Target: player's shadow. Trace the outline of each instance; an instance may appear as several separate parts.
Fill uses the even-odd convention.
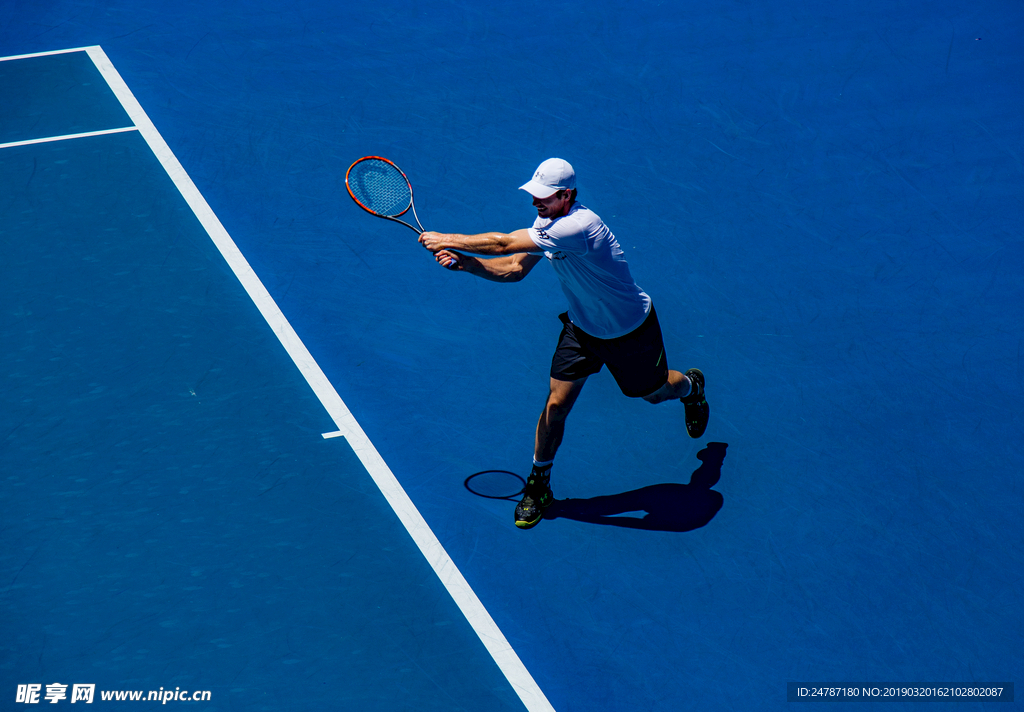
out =
[[[720,511],[724,500],[720,493],[711,489],[720,479],[727,443],[710,442],[696,456],[703,463],[693,472],[689,484],[667,483],[652,485],[619,494],[582,499],[555,500],[544,514],[545,519],[565,518],[583,522],[646,530],[678,532],[690,531],[705,526]],[[619,516],[644,512],[644,516]]]

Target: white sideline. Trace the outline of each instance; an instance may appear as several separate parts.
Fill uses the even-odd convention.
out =
[[[199,191],[160,135],[100,46],[79,48],[0,58],[4,61],[83,51],[90,57],[134,123],[133,127],[79,136],[138,130],[156,156],[292,359],[339,429],[338,433],[324,433],[325,438],[344,436],[462,612],[529,712],[555,712],[553,708],[477,596],[442,546],[398,481],[298,336]],[[56,141],[80,135],[52,138]]]

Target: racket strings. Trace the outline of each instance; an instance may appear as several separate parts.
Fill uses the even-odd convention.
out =
[[[412,193],[407,179],[397,168],[387,162],[375,159],[368,159],[359,162],[349,170],[348,185],[353,196],[365,207],[378,215],[393,217],[401,215],[408,210],[412,202]]]

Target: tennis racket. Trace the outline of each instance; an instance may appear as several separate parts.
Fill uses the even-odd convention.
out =
[[[400,223],[420,234],[425,232],[419,220],[414,204],[411,184],[405,174],[390,160],[376,156],[369,156],[358,159],[350,166],[346,174],[346,187],[353,200],[362,208],[373,215]],[[410,210],[418,228],[399,218]]]
[[[376,156],[368,156],[359,159],[352,164],[346,173],[346,187],[353,200],[362,208],[373,215],[400,223],[418,234],[425,232],[416,212],[414,204],[411,184],[406,175],[390,160]],[[461,259],[456,257],[443,266],[454,271],[460,269]],[[410,210],[418,228],[399,218]]]

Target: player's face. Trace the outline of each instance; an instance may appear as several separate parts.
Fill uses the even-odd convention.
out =
[[[552,219],[563,216],[567,214],[572,204],[572,196],[570,190],[560,190],[547,198],[540,198],[534,197],[533,204],[537,209],[539,217],[543,218]]]

